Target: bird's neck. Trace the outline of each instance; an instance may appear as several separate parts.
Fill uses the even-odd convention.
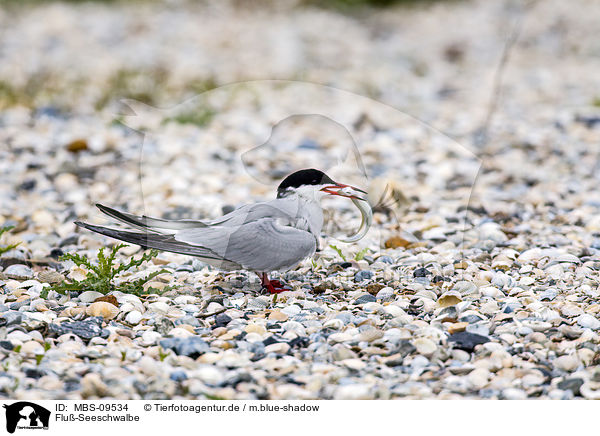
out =
[[[308,231],[314,235],[317,239],[320,236],[323,224],[323,211],[319,200],[314,198],[310,198],[299,196],[299,206],[298,212],[299,218],[298,223],[298,227]]]

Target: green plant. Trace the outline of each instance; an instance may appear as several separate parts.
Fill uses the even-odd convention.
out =
[[[179,124],[192,124],[201,127],[208,125],[217,113],[210,107],[200,107],[195,110],[185,111],[177,114],[171,117],[166,118],[163,122],[163,124],[170,122],[175,122]]]
[[[160,346],[158,353],[159,353],[159,359],[162,363],[169,355],[171,353],[167,350],[163,350],[162,346],[161,348]]]
[[[75,253],[62,255],[60,260],[71,260],[79,267],[83,266],[87,268],[88,272],[85,279],[80,281],[76,280],[66,281],[44,289],[41,294],[41,298],[47,298],[48,292],[53,290],[61,294],[65,294],[70,291],[82,292],[85,291],[95,291],[105,294],[116,290],[126,293],[130,293],[136,295],[141,295],[151,293],[160,293],[154,287],[144,291],[144,285],[158,275],[167,272],[165,269],[153,272],[144,278],[121,283],[117,286],[113,281],[122,273],[138,267],[157,256],[158,250],[151,250],[138,259],[131,258],[128,263],[115,263],[115,259],[118,251],[127,244],[119,244],[112,247],[111,253],[107,257],[104,253],[104,248],[99,249],[97,256],[98,263],[94,264],[84,256],[79,255]],[[166,287],[162,292],[172,289],[170,287]]]
[[[338,254],[343,260],[345,263],[347,260],[347,259],[342,252],[341,249],[334,245],[330,244],[329,246],[337,252]]]
[[[359,261],[363,259],[366,254],[369,250],[369,248],[367,247],[358,252],[355,256],[354,259],[357,261]]]
[[[18,243],[17,244],[13,244],[5,246],[0,246],[0,255],[1,255],[17,247]],[[0,237],[6,232],[10,231],[15,227],[13,226],[8,226],[4,227],[0,227]]]

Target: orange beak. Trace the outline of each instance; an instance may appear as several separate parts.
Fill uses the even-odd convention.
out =
[[[338,183],[337,182],[333,185],[326,186],[320,190],[331,195],[335,195],[353,199],[363,200],[366,201],[366,198],[362,197],[359,193],[366,194],[368,193],[363,190],[349,185]]]

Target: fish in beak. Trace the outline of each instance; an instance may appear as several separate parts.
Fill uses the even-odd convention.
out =
[[[372,223],[373,217],[373,213],[370,205],[367,200],[367,192],[361,189],[352,186],[338,183],[322,187],[321,191],[325,192],[331,195],[335,195],[350,198],[354,204],[359,210],[362,217],[361,224],[356,234],[353,235],[346,239],[340,239],[340,241],[348,243],[355,242],[363,238],[368,231]]]

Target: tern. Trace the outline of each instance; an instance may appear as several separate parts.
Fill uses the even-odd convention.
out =
[[[270,201],[244,205],[217,219],[204,221],[191,219],[169,220],[136,215],[116,210],[100,204],[95,205],[105,214],[139,231],[133,231],[104,227],[81,222],[74,222],[79,226],[103,235],[148,248],[194,256],[206,263],[224,270],[247,270],[255,272],[261,280],[261,285],[272,294],[287,290],[279,280],[269,280],[268,272],[290,270],[316,252],[323,224],[323,211],[320,200],[327,195],[341,196],[351,199],[361,212],[362,220],[358,232],[342,242],[355,242],[365,236],[371,224],[373,215],[364,190],[334,181],[322,171],[315,169],[304,169],[293,173],[286,177],[277,188],[277,198]]]

